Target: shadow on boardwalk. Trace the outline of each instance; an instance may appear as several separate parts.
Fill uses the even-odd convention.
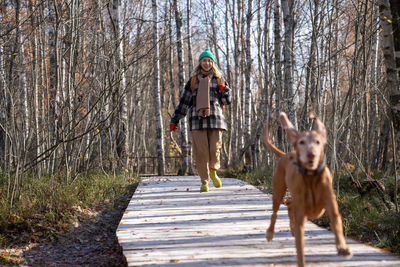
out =
[[[266,242],[265,233],[272,207],[270,195],[264,194],[255,187],[236,179],[222,178],[223,187],[219,189],[211,187],[209,193],[199,193],[199,177],[172,177],[150,177],[143,180],[139,185],[118,227],[117,236],[129,266],[289,266],[296,266],[296,254],[294,240],[289,231],[289,221],[286,207],[282,206],[278,213],[278,218],[275,230],[275,236],[273,242]],[[305,249],[307,266],[400,266],[400,258],[372,247],[347,239],[348,244],[353,254],[351,260],[337,256],[332,233],[307,221],[305,232]]]

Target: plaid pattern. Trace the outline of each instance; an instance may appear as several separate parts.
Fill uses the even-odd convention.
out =
[[[190,87],[191,78],[187,83],[184,89],[184,91],[180,99],[179,103],[174,112],[171,118],[171,124],[178,125],[179,121],[187,114],[188,110],[190,115],[189,122],[190,130],[213,129],[218,129],[227,130],[227,126],[225,118],[222,110],[221,105],[229,105],[231,102],[231,90],[225,82],[226,87],[222,93],[219,93],[217,83],[217,78],[213,77],[211,81],[210,88],[210,116],[205,118],[199,118],[196,109],[196,99],[199,82],[197,79],[196,84],[193,95]]]

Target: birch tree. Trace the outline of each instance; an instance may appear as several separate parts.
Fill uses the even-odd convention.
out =
[[[179,80],[178,84],[180,95],[182,95],[184,90],[185,82],[185,75],[183,58],[183,51],[182,28],[182,15],[180,9],[179,0],[174,0],[175,19],[177,34],[176,32],[177,37],[176,50],[177,48],[178,70],[178,74]],[[180,129],[182,148],[182,156],[183,158],[181,170],[178,172],[182,174],[187,173],[189,165],[189,157],[188,134],[188,130],[186,121],[186,117],[180,121]]]
[[[246,42],[245,51],[246,57],[245,80],[245,86],[244,109],[245,107],[244,114],[244,125],[245,131],[244,131],[246,143],[250,141],[251,130],[251,117],[252,95],[252,81],[251,76],[252,66],[251,45],[252,47],[251,41],[252,21],[253,15],[252,4],[253,0],[248,0],[247,4],[246,25]]]
[[[233,41],[234,45],[233,50],[233,59],[235,71],[234,75],[233,92],[233,99],[236,99],[232,108],[234,113],[233,116],[235,118],[233,121],[233,148],[234,164],[237,165],[238,158],[243,141],[242,130],[242,105],[241,88],[243,85],[240,81],[242,76],[241,67],[242,50],[241,43],[243,39],[244,30],[243,29],[244,25],[243,18],[243,2],[239,0],[238,2],[234,1],[230,12],[232,20],[233,34]]]
[[[117,90],[118,94],[117,101],[116,105],[118,105],[118,113],[116,127],[116,149],[119,158],[126,158],[126,155],[129,149],[127,136],[129,136],[128,118],[127,109],[127,98],[126,77],[124,63],[124,41],[122,37],[122,33],[123,23],[121,19],[121,0],[113,0],[112,7],[111,20],[113,28],[116,45],[116,53],[115,57],[117,78]]]
[[[309,1],[310,6],[309,10],[310,10],[311,23],[312,27],[311,40],[310,48],[309,57],[306,68],[305,99],[302,114],[301,114],[303,123],[308,121],[308,111],[310,110],[310,106],[318,114],[320,114],[320,106],[317,95],[316,80],[316,65],[317,43],[318,31],[320,30],[319,23],[320,8],[319,10],[320,0]],[[307,125],[304,129],[308,129]]]
[[[231,70],[231,66],[230,53],[231,53],[229,32],[230,32],[229,22],[230,22],[227,18],[225,21],[225,39],[226,49],[225,53],[226,67],[226,76],[228,84],[232,84]],[[227,157],[227,163],[228,167],[231,164],[233,147],[232,149],[233,143],[233,129],[232,124],[234,123],[233,116],[233,108],[231,108],[235,105],[229,105],[228,108],[229,112],[228,123],[228,138],[227,142],[228,146],[226,155]],[[228,18],[229,16],[229,9],[230,5],[229,0],[225,0],[225,17]]]
[[[188,59],[188,71],[189,75],[191,75],[193,71],[193,65],[192,44],[192,27],[191,23],[192,19],[192,0],[187,0],[187,39]],[[189,130],[188,133],[188,149],[187,147],[188,153],[188,170],[189,174],[193,174],[194,173],[193,168],[193,158],[191,157],[192,153],[192,143],[191,134]]]
[[[284,34],[284,44],[283,49],[284,59],[284,90],[286,95],[287,101],[288,116],[293,125],[297,128],[297,113],[295,107],[295,97],[293,89],[293,59],[294,55],[293,53],[294,33],[295,27],[294,18],[295,14],[294,10],[295,6],[295,0],[281,0],[285,33]]]
[[[378,1],[380,13],[380,22],[382,29],[382,47],[386,69],[386,83],[390,104],[390,109],[392,124],[392,131],[394,159],[395,184],[394,197],[397,212],[399,210],[397,200],[397,187],[398,183],[397,170],[398,151],[400,151],[400,92],[399,73],[396,68],[395,55],[395,48],[392,24],[392,16],[390,2],[387,0],[380,0]],[[396,4],[393,7],[393,13],[400,14],[400,10],[395,10]],[[400,38],[396,36],[396,40],[399,40]]]
[[[56,99],[59,88],[59,75],[58,50],[57,48],[58,44],[59,23],[58,16],[58,7],[56,1],[50,0],[49,3],[49,16],[50,24],[48,45],[49,53],[49,80],[47,98],[47,127],[48,131],[47,148],[48,149],[56,145],[58,132],[57,129],[59,121],[57,116],[58,112]],[[48,169],[50,169],[53,174],[56,166],[56,160],[57,156],[55,151],[51,151],[52,155],[51,159],[49,162]]]
[[[389,96],[391,108],[392,118],[396,132],[399,134],[400,132],[400,97],[399,76],[399,72],[396,68],[396,63],[395,44],[392,25],[393,19],[391,8],[391,1],[387,0],[380,0],[378,1],[380,12],[380,22],[382,29],[382,48],[385,62],[386,70],[387,88]],[[394,10],[396,5],[393,0],[393,8]],[[400,39],[400,38],[396,36],[396,40]],[[400,138],[396,138],[399,142]],[[397,43],[396,46],[400,46]]]
[[[0,125],[3,125],[0,129],[0,168],[4,170],[6,170],[6,155],[7,151],[6,146],[6,138],[7,138],[5,129],[6,123],[6,116],[7,118],[6,109],[7,89],[6,76],[4,58],[4,50],[3,45],[4,44],[0,43],[0,93],[1,97],[0,102]],[[0,32],[3,33],[1,30],[0,28]]]
[[[152,0],[153,24],[153,31],[154,53],[154,79],[155,101],[156,128],[157,134],[157,138],[158,142],[157,145],[158,167],[158,175],[164,175],[164,164],[165,160],[164,155],[164,145],[163,128],[163,124],[161,114],[160,90],[159,71],[159,49],[158,44],[159,40],[158,35],[158,15],[157,0]]]
[[[188,70],[189,76],[193,71],[193,64],[192,45],[192,27],[191,23],[192,19],[192,0],[187,0],[187,33],[188,37],[187,37],[188,57]]]
[[[378,72],[379,50],[379,11],[378,7],[374,4],[374,13],[373,11],[374,21],[373,37],[371,44],[372,45],[371,76],[370,80],[372,93],[370,95],[370,123],[369,127],[370,137],[371,140],[375,140],[377,141],[369,144],[370,145],[367,152],[367,161],[372,163],[367,165],[372,169],[378,168],[377,167],[378,162],[377,157],[378,159],[379,137],[380,134],[379,129],[379,125],[378,91]]]
[[[282,24],[280,0],[273,0],[274,4],[273,8],[274,22],[273,28],[274,38],[274,62],[273,67],[274,65],[275,88],[274,93],[275,91],[275,120],[279,122],[279,112],[282,111],[281,102],[282,102],[283,84],[282,64],[281,53],[281,45],[282,47],[281,40],[281,32]],[[278,123],[277,140],[278,145],[282,146],[282,142],[283,132],[282,128],[281,128]]]

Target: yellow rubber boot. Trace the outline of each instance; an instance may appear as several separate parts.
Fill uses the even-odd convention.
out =
[[[222,182],[221,181],[217,175],[216,171],[211,171],[211,178],[215,187],[218,188],[220,188],[222,186]]]
[[[208,184],[202,184],[200,188],[200,192],[208,192],[209,190]]]

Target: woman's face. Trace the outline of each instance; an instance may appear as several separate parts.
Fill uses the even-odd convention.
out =
[[[213,64],[213,60],[212,59],[208,57],[205,57],[201,59],[200,64],[202,69],[207,72],[208,71],[212,68]]]

